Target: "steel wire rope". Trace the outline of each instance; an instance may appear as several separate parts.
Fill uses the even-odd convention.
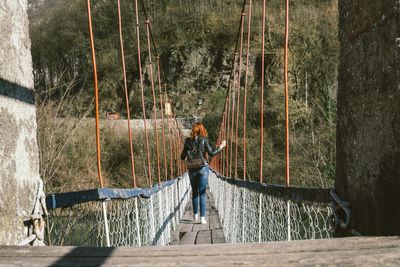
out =
[[[263,6],[262,15],[262,34],[261,39],[262,37],[261,44],[261,79],[260,102],[260,147],[259,178],[259,182],[262,183],[263,181],[263,157],[264,151],[263,153],[264,137],[264,87],[265,65],[265,34],[266,12],[266,0],[263,0],[263,3],[262,8]]]
[[[243,12],[241,16],[242,16],[241,21],[241,33],[240,38],[239,59],[238,72],[237,83],[238,81],[237,88],[237,94],[236,113],[235,138],[235,165],[234,171],[236,180],[238,177],[238,172],[237,174],[238,168],[238,137],[239,125],[240,105],[240,99],[241,83],[242,59],[243,45],[244,25],[244,18],[247,14]]]
[[[229,153],[231,145],[229,144],[230,126],[231,111],[230,110],[230,102],[231,104],[230,98],[232,82],[231,83],[232,75],[234,75],[235,71],[235,67],[237,51],[239,43],[239,38],[241,27],[241,21],[240,21],[238,29],[237,34],[234,52],[233,54],[234,56],[232,63],[231,71],[229,76],[227,89],[226,90],[226,94],[224,111],[222,112],[226,112],[226,125],[225,123],[226,131],[224,128],[226,143],[227,146],[225,150],[226,152],[226,158],[225,163],[226,173],[223,175],[232,176],[228,173],[230,173],[231,165],[230,167],[231,162],[229,158],[230,153]],[[241,13],[243,13],[245,9],[246,1],[247,0],[243,0],[242,8]]]
[[[231,123],[229,131],[230,131],[230,155],[229,162],[230,160],[229,177],[231,177],[232,179],[233,158],[233,145],[234,133],[234,129],[235,109],[236,105],[235,98],[235,91],[236,71],[236,61],[234,65],[233,78],[232,89],[231,112],[230,117],[231,115]],[[238,53],[236,51],[235,56],[235,60],[238,56]],[[233,177],[233,178],[237,178],[235,177]]]
[[[175,127],[176,127],[174,131],[174,135],[175,145],[174,144],[175,150],[174,158],[175,160],[175,168],[177,172],[177,175],[181,174],[180,173],[180,166],[177,160],[178,158],[179,148],[178,150],[179,144],[179,134],[177,130],[176,130],[178,126],[177,127],[177,123],[176,116],[174,116],[175,120]]]
[[[285,17],[285,35],[284,58],[284,71],[285,93],[285,145],[286,167],[286,178],[285,180],[286,186],[290,186],[290,177],[289,168],[290,168],[289,155],[289,107],[288,78],[288,66],[289,32],[289,0],[286,0]]]
[[[171,116],[170,111],[172,110],[168,110],[168,115],[167,113],[168,120],[167,118],[168,128],[169,145],[170,159],[170,171],[171,179],[173,176],[173,165],[172,156],[173,158],[172,149],[172,141],[171,124]],[[166,96],[167,99],[167,103],[171,104],[170,103],[169,96],[168,96],[166,88],[167,88],[167,83],[164,83],[164,92]]]
[[[150,21],[148,18],[145,22],[146,26],[146,35],[149,58],[150,77],[152,93],[153,101],[153,108],[154,116],[153,120],[156,144],[157,166],[157,173],[158,183],[161,183],[160,168],[160,161],[159,146],[159,142],[157,124],[157,116],[156,99],[154,81],[153,66],[151,49],[150,38]]]
[[[157,59],[157,63],[159,90],[159,95],[160,99],[161,109],[163,109],[162,97],[161,80],[161,75],[166,84],[167,80],[163,72],[162,66],[160,63],[160,55],[158,52],[156,43],[152,31],[150,23],[148,26],[148,30],[152,45]],[[164,167],[165,179],[167,180],[166,156],[166,152],[165,135],[165,128],[164,115],[162,110],[162,129],[164,156]],[[141,2],[142,10],[146,20],[150,20],[143,0],[141,0]],[[166,88],[165,91],[166,93]]]
[[[159,56],[159,55],[156,44],[154,36],[152,32],[151,26],[150,25],[149,29],[151,41],[153,45],[154,50],[156,55]],[[141,0],[142,9],[146,20],[149,20],[149,17],[143,0]],[[163,69],[161,64],[161,74],[163,78],[166,83],[168,82],[165,75]],[[178,124],[178,129],[181,134],[182,134],[182,132]],[[171,108],[172,113],[175,114],[175,113]],[[178,123],[175,117],[177,125]]]
[[[135,4],[136,24],[136,35],[137,39],[138,61],[139,74],[141,93],[141,97],[142,109],[144,126],[146,143],[147,165],[148,179],[149,187],[152,187],[152,176],[150,158],[149,144],[147,128],[146,121],[146,113],[144,99],[144,88],[142,71],[141,58],[140,34],[139,14],[138,9],[138,0],[135,0]]]
[[[246,124],[247,102],[247,95],[248,77],[249,59],[250,47],[251,27],[252,5],[252,0],[249,0],[248,17],[248,27],[247,38],[246,57],[245,78],[244,89],[243,110],[243,180],[246,180]]]
[[[218,153],[218,159],[217,157],[216,163],[218,170],[218,172],[222,173],[224,176],[224,169],[223,165],[224,161],[224,153],[220,153],[219,155]],[[218,141],[217,145],[220,145],[221,140],[225,140],[223,131],[224,127],[225,119],[225,111],[224,111],[222,115],[222,119],[220,127]],[[226,103],[225,101],[224,110],[225,110],[225,107]]]
[[[157,50],[157,46],[156,45],[154,36],[152,32],[151,27],[149,27],[150,36],[153,46],[156,56],[159,56],[159,54]],[[147,13],[145,5],[143,0],[141,0],[142,9],[145,17],[147,21],[149,18],[149,17]],[[161,66],[160,64],[161,68],[160,67],[161,74],[165,82],[167,83],[167,80],[164,73],[164,72],[162,68],[162,64]],[[180,136],[182,136],[182,132],[177,121],[176,117],[174,117]],[[165,88],[165,92],[168,97],[169,100],[170,98],[167,90]],[[172,114],[176,114],[175,113],[171,106],[171,110]]]
[[[157,55],[157,71],[158,85],[159,91],[160,109],[162,125],[162,139],[163,151],[164,171],[164,178],[166,182],[168,176],[167,165],[166,149],[165,130],[164,111],[163,105],[164,105],[163,101],[162,92],[161,78],[160,69],[160,57],[161,56]]]
[[[130,111],[129,98],[127,85],[126,70],[124,51],[123,37],[122,26],[121,9],[120,0],[117,1],[118,11],[118,16],[119,36],[120,42],[121,58],[123,77],[124,89],[126,106],[127,114],[127,118],[129,145],[130,150],[131,166],[132,180],[133,187],[137,187],[134,158],[133,149],[132,133]]]
[[[95,117],[96,139],[96,144],[97,166],[98,176],[100,187],[103,188],[104,186],[104,182],[101,169],[101,149],[100,138],[99,115],[99,103],[98,84],[97,69],[95,49],[94,41],[92,24],[91,9],[91,5],[90,0],[87,0],[87,5],[88,23],[90,39],[92,59],[93,71],[94,86],[95,92]]]

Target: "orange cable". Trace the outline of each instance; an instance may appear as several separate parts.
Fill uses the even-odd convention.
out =
[[[134,154],[133,150],[132,131],[130,120],[131,120],[130,113],[129,98],[127,85],[126,70],[125,60],[124,53],[123,37],[122,28],[122,24],[121,11],[120,0],[118,0],[118,13],[119,33],[120,43],[121,57],[123,74],[124,88],[125,97],[127,114],[127,120],[130,152],[131,164],[132,181],[133,187],[137,187],[135,171]]]
[[[263,181],[263,157],[264,151],[263,153],[264,137],[264,87],[265,65],[265,34],[266,12],[266,0],[263,0],[262,22],[262,43],[261,52],[262,56],[261,71],[261,82],[260,103],[260,165],[259,182],[262,183]]]
[[[168,121],[167,119],[168,125],[168,131],[169,141],[170,159],[170,177],[172,180],[173,176],[173,172],[172,151],[172,141],[171,126],[170,117],[170,113],[168,113],[167,115],[168,117]],[[167,98],[167,102],[171,105],[170,100],[167,93],[167,85],[165,82],[164,87],[164,92]]]
[[[164,170],[164,178],[166,182],[168,176],[167,171],[166,147],[165,132],[165,127],[163,103],[162,92],[161,80],[160,69],[160,57],[161,56],[157,55],[157,65],[158,85],[159,89],[160,105],[161,116],[162,126],[162,138],[163,150]]]
[[[153,102],[154,120],[153,118],[156,143],[157,166],[157,173],[158,181],[159,185],[161,183],[160,164],[160,163],[159,142],[157,124],[157,116],[156,99],[154,82],[153,65],[151,52],[150,35],[150,21],[146,20],[146,26],[147,44],[149,57],[149,61],[150,75],[152,94],[153,98]]]
[[[146,115],[144,99],[144,88],[142,72],[141,58],[140,39],[140,31],[138,5],[138,1],[136,0],[135,1],[136,24],[137,50],[138,48],[138,59],[139,75],[140,79],[141,95],[142,108],[144,127],[145,131],[146,145],[147,161],[147,165],[148,177],[149,187],[152,187],[153,182],[152,181],[152,176],[150,158],[149,144],[147,128],[146,121]]]
[[[99,183],[101,188],[105,187],[104,186],[104,181],[102,176],[101,167],[101,150],[100,139],[99,116],[99,104],[98,83],[97,72],[96,59],[94,42],[92,24],[91,9],[91,5],[90,0],[87,0],[87,7],[88,19],[90,39],[92,56],[94,82],[95,96],[95,118],[96,136],[96,140],[97,162],[97,167]]]
[[[230,135],[230,158],[229,160],[230,164],[229,173],[229,177],[233,178],[232,177],[233,153],[233,147],[234,131],[234,127],[235,107],[236,104],[235,99],[235,91],[236,71],[236,61],[235,63],[234,68],[232,88],[231,112],[230,116],[231,116]],[[234,58],[236,59],[238,55],[238,53],[235,53],[235,57]]]
[[[247,93],[248,77],[249,59],[250,47],[251,27],[252,5],[252,0],[249,0],[248,21],[247,43],[246,52],[246,57],[245,78],[244,90],[243,119],[243,180],[246,180],[246,124],[247,102]]]
[[[285,92],[285,124],[286,132],[285,130],[286,148],[285,154],[286,156],[286,178],[285,180],[286,186],[290,186],[290,180],[289,167],[290,169],[289,160],[289,109],[288,76],[288,66],[289,32],[289,0],[286,0],[285,19],[285,36],[284,59],[284,70]]]
[[[236,115],[235,136],[235,169],[234,167],[235,173],[234,171],[236,180],[238,177],[238,172],[237,174],[238,166],[238,140],[239,122],[240,108],[240,104],[241,76],[242,56],[243,44],[244,24],[244,16],[246,16],[247,15],[243,12],[241,16],[241,30],[240,41],[239,56],[238,77],[237,94]]]

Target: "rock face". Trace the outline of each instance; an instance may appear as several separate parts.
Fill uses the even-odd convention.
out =
[[[400,235],[400,207],[399,203],[400,181],[400,2],[396,0],[384,1],[351,1],[339,0],[340,22],[340,41],[341,45],[340,58],[338,101],[337,152],[336,188],[339,195],[351,203],[353,227],[366,235]]]
[[[165,53],[161,55],[162,62],[165,67],[167,80],[172,82],[170,94],[177,103],[174,107],[178,114],[193,114],[197,116],[204,116],[217,107],[219,113],[224,102],[226,89],[228,84],[230,71],[232,63],[232,55],[220,45],[216,44],[207,45],[196,42],[189,42],[184,46],[174,46],[170,48],[169,53]],[[256,56],[251,54],[250,57],[248,81],[249,87],[254,81],[254,75]],[[221,96],[218,103],[212,102],[219,96]],[[242,73],[244,72],[245,60],[243,60],[242,67]],[[191,103],[188,105],[182,105],[182,103]],[[146,73],[145,77],[149,77]]]
[[[39,177],[39,166],[38,149],[36,137],[36,118],[33,91],[33,80],[27,12],[26,14],[27,0],[2,0],[0,4],[0,110],[0,228],[0,245],[7,245],[16,244],[26,237],[23,221],[29,218],[33,208],[37,181]]]

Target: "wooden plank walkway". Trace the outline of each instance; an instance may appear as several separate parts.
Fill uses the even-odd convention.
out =
[[[343,238],[319,240],[307,240],[303,241],[238,244],[191,245],[183,246],[149,247],[88,248],[78,247],[14,247],[0,246],[0,266],[61,266],[83,266],[87,267],[110,266],[186,266],[190,267],[199,266],[203,267],[212,266],[233,266],[237,265],[256,266],[376,266],[400,266],[400,237],[355,237],[353,238]]]
[[[194,222],[193,217],[193,209],[191,201],[189,203],[186,208],[185,212],[181,219],[176,231],[172,232],[172,238],[171,245],[182,245],[205,244],[209,244],[226,243],[224,234],[219,218],[218,212],[215,207],[215,203],[214,198],[208,188],[206,192],[207,196],[207,201],[206,216],[207,224],[200,224],[200,221]]]

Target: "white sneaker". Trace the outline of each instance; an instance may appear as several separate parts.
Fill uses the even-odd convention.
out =
[[[206,221],[205,217],[201,217],[201,224],[207,224],[207,221]]]
[[[194,217],[194,221],[198,221],[199,217],[199,215],[198,214],[194,214],[193,219]]]

